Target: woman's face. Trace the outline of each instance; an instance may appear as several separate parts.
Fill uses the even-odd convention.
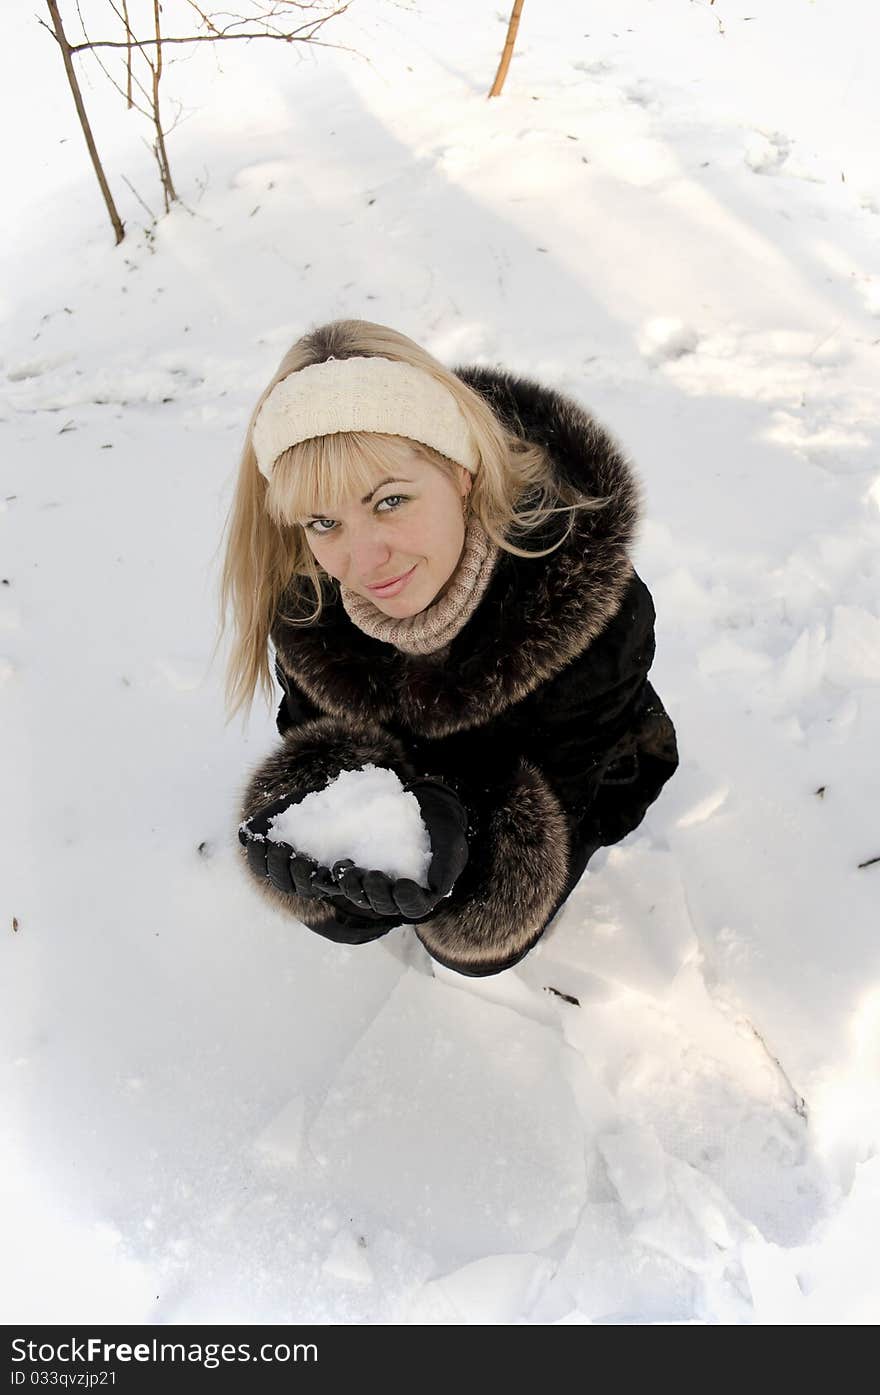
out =
[[[351,499],[332,516],[315,514],[302,521],[312,553],[320,566],[349,589],[366,598],[389,616],[403,618],[416,614],[432,603],[450,580],[460,560],[465,534],[463,499],[471,487],[472,477],[464,467],[458,466],[458,479],[450,479],[443,471],[412,450],[402,462],[377,473],[371,498]],[[371,589],[375,584],[411,573],[403,583],[386,591]]]

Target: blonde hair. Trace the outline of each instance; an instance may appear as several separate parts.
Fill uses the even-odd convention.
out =
[[[604,508],[611,499],[591,497],[557,479],[545,447],[519,438],[500,421],[484,398],[408,337],[386,326],[362,320],[338,320],[310,330],[289,349],[255,405],[247,427],[234,494],[224,529],[228,536],[219,589],[219,627],[212,660],[225,631],[228,611],[232,613],[235,633],[228,660],[225,689],[227,724],[241,707],[249,707],[259,685],[270,705],[276,696],[267,652],[271,630],[283,600],[298,610],[280,617],[294,625],[316,624],[323,608],[321,575],[299,519],[321,508],[332,511],[348,498],[371,489],[378,469],[390,470],[403,451],[413,450],[457,480],[462,468],[428,445],[388,434],[352,431],[309,439],[289,447],[277,459],[269,482],[259,471],[252,441],[253,424],[266,397],[275,385],[291,373],[331,357],[380,356],[420,368],[444,385],[455,397],[472,433],[480,458],[468,500],[488,535],[499,548],[521,557],[542,557],[560,548],[572,531],[575,511]],[[516,546],[511,537],[538,529],[553,513],[569,512],[567,532],[550,547],[533,553]],[[303,614],[307,586],[315,609]]]

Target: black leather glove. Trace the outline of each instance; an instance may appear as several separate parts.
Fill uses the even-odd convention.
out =
[[[432,857],[427,874],[427,886],[423,886],[408,878],[391,879],[385,872],[357,867],[350,859],[335,862],[330,877],[361,915],[372,911],[384,917],[401,917],[408,923],[418,923],[432,914],[440,900],[447,896],[467,863],[469,853],[467,841],[468,814],[457,795],[441,781],[432,777],[412,780],[404,786],[405,791],[416,795],[431,843]]]
[[[250,869],[259,878],[268,878],[279,891],[286,894],[295,893],[307,899],[322,899],[339,890],[331,880],[329,869],[307,855],[299,853],[288,843],[271,840],[267,836],[270,822],[295,802],[289,794],[279,797],[262,808],[239,826],[238,839],[245,848]]]
[[[468,814],[454,792],[437,779],[416,779],[403,787],[417,797],[432,847],[432,858],[427,875],[427,888],[408,878],[391,879],[383,871],[358,868],[351,859],[338,860],[330,869],[285,843],[267,839],[269,822],[291,804],[290,796],[283,796],[265,806],[239,827],[239,839],[246,850],[249,866],[258,877],[267,877],[280,892],[315,899],[326,899],[333,903],[342,924],[352,919],[415,923],[427,917],[450,891],[468,860],[467,832]]]

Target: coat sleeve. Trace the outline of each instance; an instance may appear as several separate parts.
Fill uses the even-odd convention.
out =
[[[565,889],[570,855],[570,825],[560,801],[541,769],[522,752],[505,751],[485,736],[469,761],[451,760],[425,749],[423,756],[423,773],[440,779],[456,791],[468,812],[468,863],[449,894],[430,915],[414,925],[415,932],[434,959],[458,972],[474,976],[496,973],[517,963],[538,939]]]
[[[655,610],[649,590],[635,573],[619,609],[600,636],[540,693],[530,716],[528,742],[537,745],[541,765],[582,836],[601,845],[613,844],[635,829],[677,767],[678,755],[674,727],[648,677],[655,655]]]
[[[636,826],[677,764],[674,731],[646,677],[654,656],[654,609],[648,589],[635,574],[616,616],[587,650],[500,721],[446,743],[421,743],[420,758],[426,773],[434,774],[456,789],[471,814],[469,862],[452,893],[436,912],[414,928],[430,954],[441,962],[468,975],[494,973],[517,962],[538,939],[552,913],[571,889],[569,871],[577,846],[615,842]]]

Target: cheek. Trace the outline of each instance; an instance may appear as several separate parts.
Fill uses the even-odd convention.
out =
[[[324,541],[317,538],[317,535],[306,532],[306,544],[315,562],[329,574],[334,575],[333,549]]]

